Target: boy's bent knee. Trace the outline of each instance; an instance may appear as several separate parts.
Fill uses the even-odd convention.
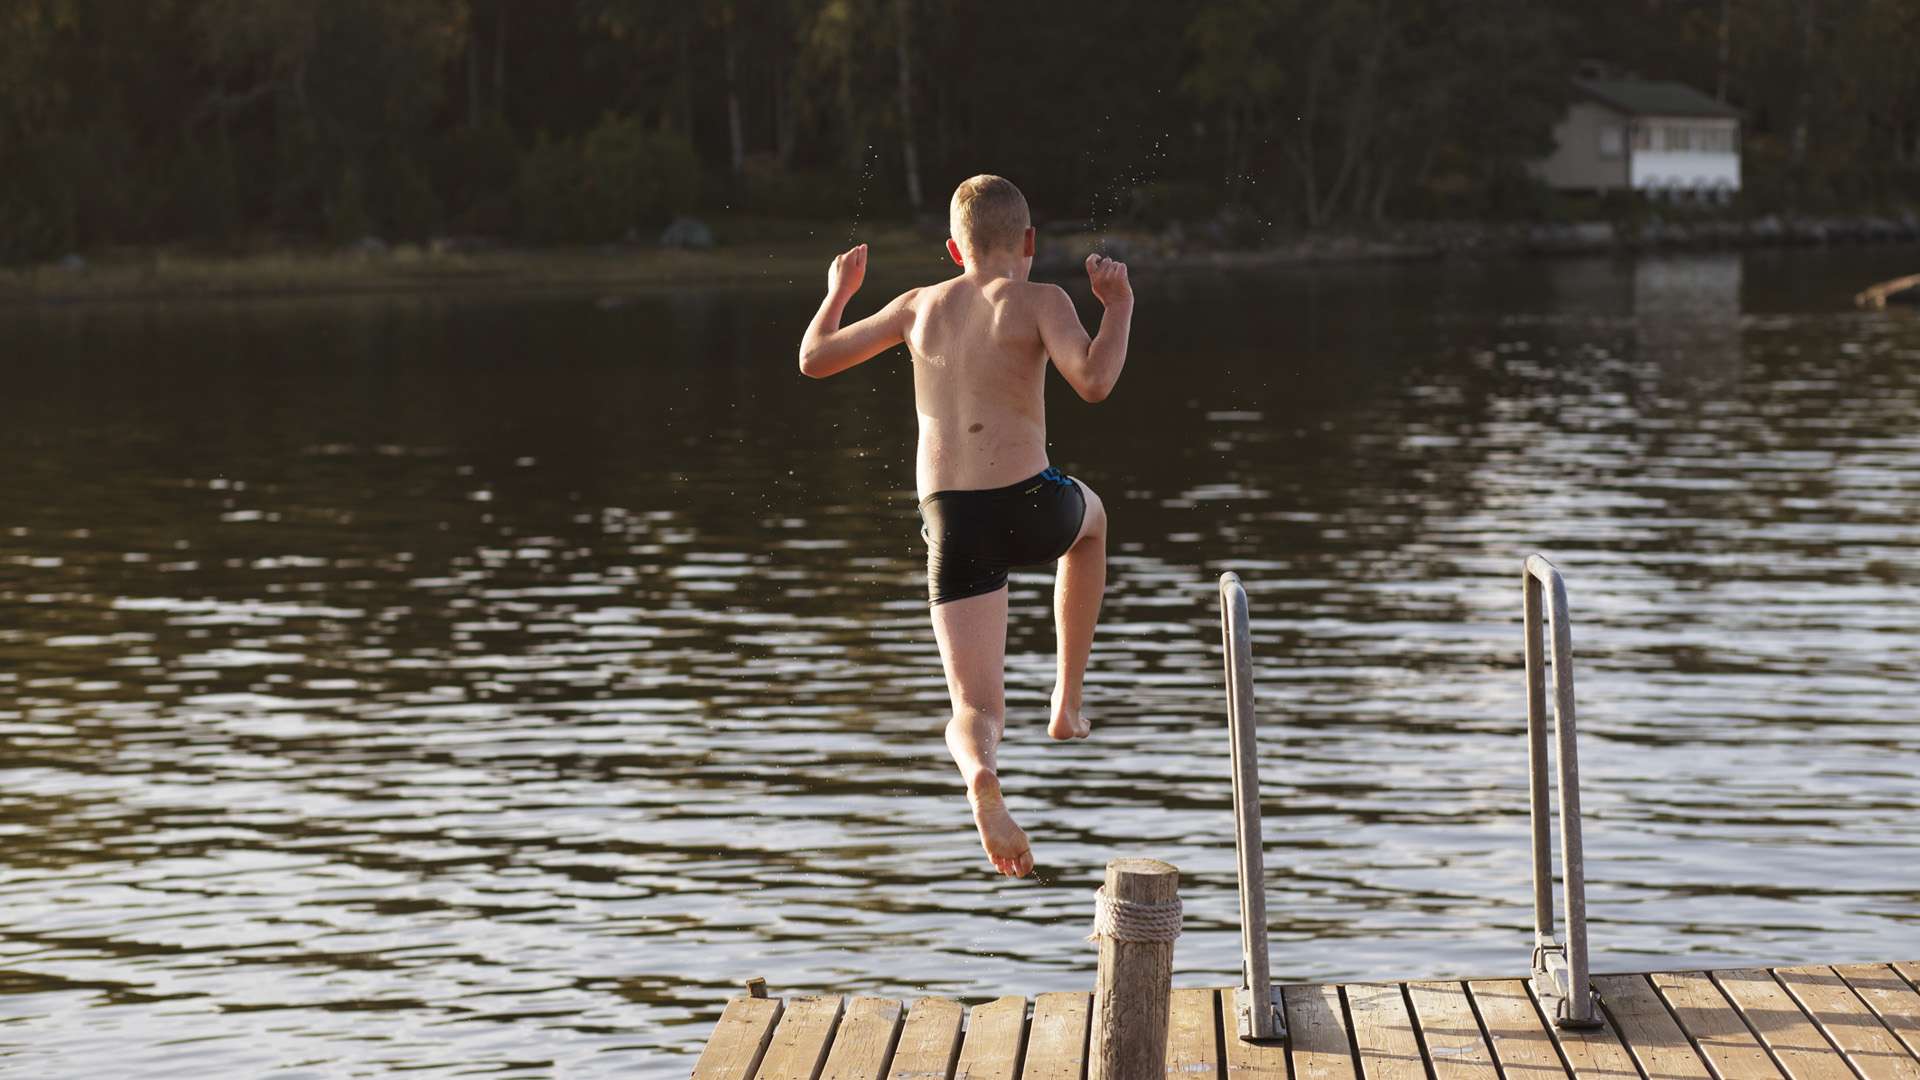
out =
[[[1108,520],[1103,500],[1091,489],[1082,485],[1086,505],[1079,542],[1094,538],[1104,539],[1106,533]]]

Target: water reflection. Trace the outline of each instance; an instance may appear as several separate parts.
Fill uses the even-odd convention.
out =
[[[1055,393],[1055,461],[1098,486],[1115,513],[1112,589],[1088,691],[1096,738],[1058,746],[1043,737],[1051,670],[1045,575],[1014,576],[1007,786],[1041,857],[1041,880],[1010,885],[985,874],[939,735],[946,695],[924,610],[910,490],[911,388],[897,359],[825,384],[797,384],[789,342],[813,298],[782,293],[483,301],[370,301],[10,312],[15,368],[0,416],[0,728],[6,735],[0,1066],[27,1075],[109,1075],[136,1054],[156,1071],[680,1076],[731,985],[760,973],[780,992],[1027,993],[1085,986],[1087,894],[1114,853],[1151,853],[1183,867],[1190,924],[1176,954],[1181,982],[1227,982],[1238,961],[1212,576],[1237,568],[1254,594],[1276,970],[1290,980],[1519,971],[1529,922],[1517,628],[1519,555],[1547,550],[1574,588],[1596,964],[1603,968],[1891,958],[1911,937],[1916,888],[1920,559],[1920,327],[1829,303],[1900,252],[1829,255],[1826,275],[1768,257],[1388,267],[1151,282],[1136,347],[1121,394],[1095,410]]]

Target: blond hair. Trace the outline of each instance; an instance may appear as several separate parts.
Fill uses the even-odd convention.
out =
[[[961,183],[955,191],[950,204],[950,233],[967,252],[982,253],[1006,249],[1018,250],[1025,231],[1031,224],[1027,202],[1017,187],[1003,177],[981,173]]]

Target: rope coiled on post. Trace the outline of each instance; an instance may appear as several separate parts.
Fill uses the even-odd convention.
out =
[[[1093,929],[1086,939],[1093,942],[1105,936],[1118,941],[1156,943],[1172,942],[1181,934],[1182,906],[1180,899],[1161,903],[1150,903],[1121,900],[1109,897],[1103,885],[1095,894],[1095,912]]]

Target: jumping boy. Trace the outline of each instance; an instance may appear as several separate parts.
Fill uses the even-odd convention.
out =
[[[1086,738],[1091,728],[1081,709],[1082,683],[1105,585],[1106,512],[1095,492],[1048,465],[1043,392],[1048,359],[1083,399],[1098,403],[1110,393],[1125,362],[1133,301],[1125,264],[1093,254],[1085,262],[1093,293],[1106,307],[1098,335],[1089,339],[1067,294],[1058,287],[1028,282],[1035,237],[1025,199],[1012,182],[982,174],[960,184],[951,201],[948,254],[963,272],[943,282],[902,293],[874,315],[842,328],[842,312],[863,281],[868,250],[861,244],[835,258],[829,268],[827,296],[799,345],[800,370],[815,379],[837,374],[905,341],[911,354],[919,425],[916,478],[928,555],[929,603],[953,708],[945,741],[967,785],[973,816],[988,858],[1003,875],[1024,876],[1034,865],[1027,837],[1005,807],[996,770],[996,749],[1004,730],[1003,666],[1007,628],[1009,567],[1057,563],[1054,603],[1058,658],[1049,734],[1055,739]]]

